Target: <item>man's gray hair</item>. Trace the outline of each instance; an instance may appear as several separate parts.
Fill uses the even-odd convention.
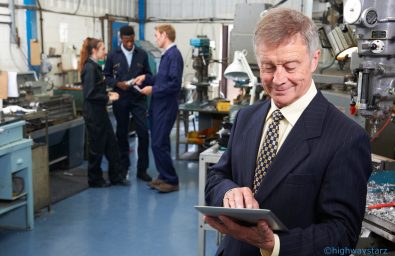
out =
[[[254,50],[262,43],[267,46],[277,47],[282,44],[288,42],[294,35],[300,34],[302,38],[306,43],[308,47],[310,58],[311,59],[318,48],[319,50],[319,36],[317,27],[311,19],[298,11],[286,8],[273,8],[266,12],[257,24],[254,35]]]

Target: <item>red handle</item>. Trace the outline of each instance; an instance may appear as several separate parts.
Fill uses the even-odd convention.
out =
[[[386,203],[376,204],[368,206],[368,209],[377,209],[385,207],[395,207],[395,202],[389,202],[391,203]]]

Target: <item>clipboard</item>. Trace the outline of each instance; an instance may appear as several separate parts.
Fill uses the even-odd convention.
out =
[[[273,212],[268,209],[257,209],[235,208],[215,207],[211,206],[194,206],[196,210],[205,215],[212,217],[219,217],[220,215],[224,215],[229,217],[235,220],[240,224],[246,226],[251,226],[255,225],[260,220],[265,220],[268,224],[271,229],[277,231],[288,231],[287,227],[277,218]]]

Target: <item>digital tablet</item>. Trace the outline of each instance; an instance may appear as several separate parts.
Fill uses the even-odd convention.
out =
[[[217,217],[221,215],[227,216],[236,220],[239,224],[247,226],[255,225],[259,220],[266,220],[272,230],[279,231],[288,231],[287,227],[276,217],[274,213],[267,209],[257,209],[235,208],[216,207],[208,206],[194,206],[198,211],[205,215],[212,217]]]

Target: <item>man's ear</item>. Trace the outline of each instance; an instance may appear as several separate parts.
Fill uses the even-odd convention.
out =
[[[321,51],[319,48],[314,54],[311,60],[311,72],[314,72],[316,69],[318,65],[319,60]]]

